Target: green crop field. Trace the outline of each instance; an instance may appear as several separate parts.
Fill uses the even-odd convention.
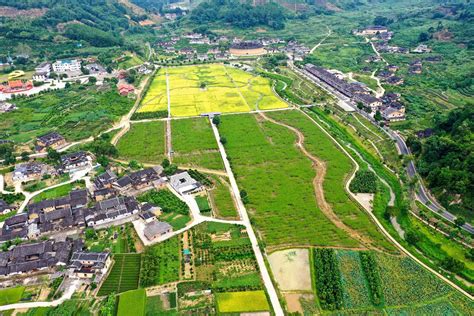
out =
[[[342,288],[342,299],[337,296],[341,302],[340,309],[336,309],[335,315],[343,311],[349,314],[359,314],[384,313],[390,315],[436,315],[469,314],[474,307],[474,303],[428,271],[423,268],[408,257],[388,255],[378,252],[365,252],[346,250],[334,250]],[[374,260],[365,270],[362,258],[363,254],[373,256]],[[373,295],[376,282],[380,290],[380,297],[374,302]],[[331,282],[325,282],[323,289],[333,289],[337,280]],[[325,291],[329,295],[323,298],[330,301],[334,300],[333,295],[336,291]],[[320,265],[315,264],[314,273],[321,269]],[[321,291],[317,293],[318,297],[322,295]],[[369,277],[370,273],[374,278]]]
[[[31,141],[35,138],[52,130],[56,130],[69,140],[73,141],[97,135],[117,121],[133,107],[133,100],[120,96],[112,86],[99,88],[95,86],[73,85],[69,88],[43,93],[31,97],[17,98],[14,103],[19,108],[14,111],[2,114],[2,123],[0,127],[0,139],[8,139],[19,143]]]
[[[230,184],[227,183],[226,180],[220,177],[213,176],[214,182],[213,189],[209,191],[209,196],[215,212],[217,216],[227,218],[234,218],[238,217],[237,211],[231,193],[230,188]]]
[[[20,286],[20,287],[9,288],[0,290],[0,306],[5,305],[11,304],[19,302],[22,297],[24,290],[25,292],[25,287]]]
[[[147,298],[145,289],[137,289],[135,290],[128,291],[119,295],[118,305],[117,312],[117,316],[127,316],[131,315],[138,316],[145,316],[145,309]]]
[[[365,212],[357,203],[350,199],[349,195],[345,189],[345,182],[354,168],[351,161],[323,131],[313,122],[298,111],[285,111],[279,113],[275,112],[267,115],[276,120],[280,121],[296,128],[304,134],[305,138],[305,146],[311,153],[325,162],[326,166],[326,173],[323,185],[326,200],[331,206],[336,215],[348,226],[363,235],[367,236],[378,246],[391,250],[395,249],[384,236],[377,230],[376,226]]]
[[[262,120],[259,116],[249,115],[224,116],[219,128],[222,136],[227,137],[226,150],[229,157],[240,188],[248,193],[249,202],[247,206],[255,227],[260,231],[267,245],[275,246],[288,244],[297,245],[344,246],[349,247],[355,247],[359,244],[327,219],[318,208],[312,183],[315,173],[310,161],[294,146],[295,136],[290,130],[267,121]],[[343,196],[347,200],[345,193],[336,193]],[[338,187],[343,187],[339,182]],[[355,212],[359,213],[358,208]]]
[[[264,291],[251,291],[247,292],[239,292],[217,293],[216,296],[217,304],[219,312],[224,313],[250,312],[265,311],[269,311],[269,305]]]
[[[204,118],[194,118],[192,119],[173,120],[171,124],[172,135],[173,159],[173,163],[191,168],[225,169],[218,148],[217,143],[208,120]]]
[[[114,254],[114,260],[115,262],[109,274],[99,290],[98,295],[100,296],[107,295],[111,293],[120,293],[138,288],[139,278],[140,274],[141,256],[140,254]]]
[[[247,112],[258,108],[263,109],[286,108],[287,104],[275,96],[271,88],[271,83],[268,79],[253,75],[242,70],[229,67],[219,64],[171,67],[161,71],[154,79],[143,101],[139,112],[153,112],[167,110],[168,98],[166,90],[168,85],[171,116],[195,116],[203,113],[218,112]]]
[[[165,126],[164,122],[159,121],[155,122],[138,123],[132,124],[130,130],[124,135],[120,139],[117,145],[117,148],[121,159],[130,160],[134,160],[145,163],[161,163],[164,157],[165,151]]]
[[[161,243],[147,248],[143,254],[143,260],[140,278],[140,282],[141,286],[145,287],[173,282],[179,280],[180,263],[179,246],[179,237],[176,236]]]

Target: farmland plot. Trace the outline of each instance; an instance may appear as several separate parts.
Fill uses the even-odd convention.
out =
[[[268,259],[274,276],[279,286],[280,290],[285,291],[292,291],[297,290],[308,291],[312,291],[311,276],[308,249],[290,249],[286,250],[278,251],[269,255]]]
[[[173,163],[190,168],[224,169],[223,164],[209,121],[204,118],[192,118],[194,119],[173,120],[171,126],[172,133]]]
[[[311,245],[357,247],[359,243],[339,229],[323,215],[317,206],[312,183],[315,174],[310,161],[294,147],[295,135],[287,129],[266,121],[257,122],[257,116],[249,115],[224,116],[219,128],[222,136],[226,137],[227,141],[225,146],[238,182],[240,189],[247,191],[249,201],[247,208],[256,228],[261,232],[264,239],[268,246],[289,245]]]
[[[98,293],[99,296],[107,295],[111,293],[119,293],[135,289],[138,287],[141,259],[141,254],[114,254],[114,260],[115,262],[107,278],[102,285]]]
[[[273,93],[270,80],[256,76],[239,69],[228,67],[218,64],[172,67],[163,70],[154,78],[138,112],[156,112],[166,110],[168,99],[166,89],[169,88],[170,110],[172,116],[196,116],[203,113],[218,112],[226,113],[247,112],[258,108],[265,109],[284,108],[289,106]],[[168,83],[166,79],[166,73],[168,77]]]
[[[326,163],[326,173],[323,185],[324,193],[326,201],[330,204],[335,214],[349,227],[362,235],[369,237],[373,245],[390,250],[395,249],[389,242],[377,229],[375,224],[371,221],[369,217],[349,196],[345,189],[345,182],[352,171],[353,167],[351,161],[321,129],[298,111],[284,111],[284,113],[269,113],[268,116],[276,120],[294,127],[301,131],[305,137],[305,148]]]
[[[134,160],[145,163],[161,163],[165,154],[165,124],[161,120],[156,122],[136,123],[131,125],[130,130],[124,135],[120,139],[117,145],[117,148],[121,159]]]

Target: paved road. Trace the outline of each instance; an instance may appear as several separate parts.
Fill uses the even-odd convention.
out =
[[[448,221],[454,223],[456,216],[448,211],[443,207],[433,198],[431,196],[421,180],[420,180],[415,194],[417,199],[422,203],[430,210],[443,218]],[[392,132],[399,150],[402,155],[410,155],[411,153],[404,140],[398,133]],[[417,178],[418,176],[415,164],[414,164],[413,160],[410,160],[406,169],[408,175],[410,179]],[[466,231],[474,235],[474,228],[471,224],[467,223],[461,227]]]
[[[224,148],[220,141],[220,135],[218,130],[215,125],[211,123],[211,124],[221,155],[223,161],[227,172],[233,193],[236,199],[238,211],[241,219],[245,226],[253,248],[262,277],[264,283],[272,305],[275,315],[280,316],[285,315],[279,301],[278,296],[266,266],[264,258],[259,246],[257,238],[252,227],[245,207],[240,197],[240,193],[233,173],[231,168]]]

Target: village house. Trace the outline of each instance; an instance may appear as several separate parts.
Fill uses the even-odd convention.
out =
[[[112,261],[110,253],[106,252],[91,252],[77,251],[72,254],[70,261],[69,268],[72,276],[80,278],[96,278],[105,275],[111,265]]]
[[[121,96],[127,96],[131,95],[135,93],[135,89],[133,85],[128,84],[124,83],[119,83],[117,87],[118,91]]]
[[[156,221],[152,221],[148,223],[145,226],[143,233],[146,238],[150,241],[154,240],[154,239],[170,233],[174,230],[173,229],[171,225],[165,222]]]
[[[36,151],[40,152],[44,152],[49,148],[55,149],[55,150],[66,145],[66,141],[64,137],[58,133],[56,132],[50,132],[46,134],[38,137],[37,136],[36,145]]]
[[[394,76],[389,78],[385,81],[389,84],[392,85],[397,85],[397,86],[402,84],[404,83],[404,79],[402,77]]]
[[[97,189],[93,192],[93,196],[95,200],[96,201],[100,201],[112,198],[118,195],[118,191],[112,188],[104,187],[105,188]]]
[[[396,65],[390,64],[392,65],[388,65],[387,68],[387,70],[391,72],[397,72],[399,69],[400,68]]]
[[[5,201],[0,199],[0,215],[8,214],[9,213],[15,209],[7,203]]]
[[[107,72],[105,68],[101,65],[97,63],[92,63],[84,66],[84,68],[88,70],[89,72],[89,74],[106,74]]]
[[[32,89],[34,84],[30,81],[15,80],[11,80],[7,82],[7,84],[0,85],[0,92],[7,93],[15,93],[24,92]]]
[[[108,170],[95,178],[94,183],[95,187],[99,189],[104,188],[111,188],[113,183],[118,179],[117,175],[112,171],[108,169]]]
[[[126,195],[132,195],[136,193],[142,192],[154,188],[159,188],[163,187],[166,183],[165,179],[161,177],[163,170],[162,166],[157,166],[141,170],[132,173],[121,178],[114,183],[113,186],[120,191],[121,194]]]
[[[359,32],[359,34],[364,35],[375,35],[380,33],[384,33],[388,32],[388,28],[384,26],[369,26]]]
[[[421,44],[416,47],[416,48],[412,50],[412,53],[419,53],[417,54],[426,53],[430,53],[432,50],[428,46],[424,44]]]
[[[66,238],[66,241],[60,242],[55,242],[51,240],[28,244],[21,244],[8,251],[0,253],[0,275],[7,276],[38,271],[51,269],[52,270],[59,266],[66,266],[70,257],[73,245],[72,241]]]
[[[35,73],[32,78],[35,81],[43,81],[49,78],[49,77],[51,73],[51,64],[48,62],[44,62],[40,64],[35,68]]]
[[[395,121],[400,121],[405,120],[405,109],[403,106],[399,108],[391,107],[391,106],[382,110],[381,113],[382,116],[385,120],[390,122]]]
[[[422,72],[422,66],[420,65],[414,65],[409,67],[409,73],[412,74],[421,74]]]
[[[156,220],[157,219],[155,215],[152,211],[144,211],[142,207],[142,211],[139,215],[140,219],[146,224]]]
[[[201,188],[201,184],[191,177],[188,172],[185,171],[171,176],[170,179],[170,184],[173,189],[177,192],[182,195],[194,192],[200,189]]]
[[[83,189],[84,190],[74,190],[70,192],[68,196],[56,199],[46,200],[28,205],[29,231],[28,238],[35,238],[42,234],[59,231],[71,228],[81,228],[85,227],[84,210],[89,200],[87,190]]]
[[[2,101],[0,101],[0,113],[4,113],[13,111],[17,109],[17,108],[14,104]]]
[[[86,169],[87,168],[92,166],[92,158],[85,152],[81,151],[73,153],[64,155],[60,158],[62,166],[64,171],[70,173]]]
[[[15,169],[14,169],[12,177],[13,181],[26,182],[41,179],[43,175],[47,174],[51,169],[48,165],[41,163],[32,161],[32,162],[23,163],[15,165]]]
[[[68,59],[66,60],[59,60],[52,64],[53,71],[57,73],[76,72],[80,72],[81,70],[81,63],[79,60],[75,59]]]
[[[86,213],[85,218],[88,227],[92,227],[109,223],[118,220],[124,219],[138,213],[140,209],[139,203],[132,197],[115,197],[107,200],[99,201],[94,207],[89,209]]]
[[[305,69],[308,73],[314,77],[330,86],[338,91],[355,102],[360,102],[366,107],[370,107],[371,109],[375,109],[381,105],[381,100],[371,95],[367,88],[363,86],[358,83],[349,83],[332,73],[321,67],[317,67],[311,64],[306,64]]]
[[[22,213],[13,216],[5,220],[4,224],[0,230],[0,243],[18,238],[19,239],[27,239],[28,233],[28,216],[26,213]]]

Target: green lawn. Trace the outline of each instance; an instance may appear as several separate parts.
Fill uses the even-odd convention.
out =
[[[207,212],[211,211],[211,208],[208,200],[206,196],[198,196],[195,198],[199,208],[200,212]]]
[[[264,291],[250,291],[248,292],[239,292],[217,293],[216,296],[217,304],[219,312],[224,313],[253,312],[262,311],[266,311],[270,310],[270,308]]]
[[[132,315],[137,316],[141,316],[145,315],[145,309],[147,298],[145,289],[136,289],[138,290],[133,290],[125,292],[119,295],[118,305],[117,316],[127,316]]]
[[[83,182],[77,182],[73,183],[70,183],[59,186],[55,188],[44,191],[33,198],[33,202],[39,202],[43,200],[50,199],[55,199],[61,197],[67,196],[73,189],[80,189],[85,188],[85,183]]]
[[[224,168],[223,164],[214,135],[211,128],[209,120],[205,118],[194,118],[192,119],[173,120],[171,125],[172,135],[172,144],[174,153],[173,158],[173,162],[181,166],[185,166],[189,168],[204,168],[220,170]]]
[[[25,287],[21,286],[19,287],[9,288],[1,290],[0,291],[0,306],[2,305],[6,305],[16,303],[20,301],[25,290]]]
[[[263,120],[253,115],[223,116],[220,128],[221,136],[227,137],[226,151],[228,155],[240,189],[247,191],[249,202],[247,206],[254,225],[261,233],[267,245],[275,246],[285,244],[356,247],[358,243],[334,225],[317,207],[312,181],[316,175],[309,159],[304,156],[294,145],[295,135],[288,129]]]
[[[145,163],[161,163],[165,155],[165,123],[161,121],[156,122],[136,123],[131,125],[131,129],[124,135],[120,139],[117,145],[117,148],[119,152],[120,159],[129,160],[134,160]]]
[[[27,98],[19,98],[14,101],[19,110],[2,114],[2,123],[0,127],[0,139],[9,139],[20,143],[29,141],[52,130],[56,130],[71,141],[82,139],[95,135],[108,128],[130,110],[133,104],[133,100],[119,95],[114,87],[79,86],[74,84],[70,88],[48,92]]]

